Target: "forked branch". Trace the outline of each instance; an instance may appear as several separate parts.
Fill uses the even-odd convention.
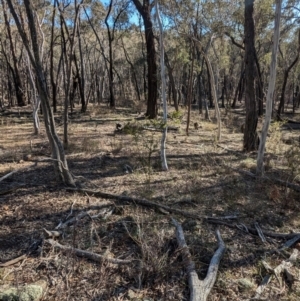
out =
[[[183,259],[185,263],[188,276],[190,292],[190,301],[206,301],[209,294],[216,280],[219,264],[222,257],[225,251],[225,245],[223,241],[219,231],[217,229],[216,234],[217,238],[219,247],[212,257],[208,270],[207,274],[204,280],[199,280],[198,276],[195,269],[195,265],[191,258],[190,252],[185,240],[183,230],[181,224],[172,218],[172,221],[176,228],[176,233],[177,241],[182,253]]]

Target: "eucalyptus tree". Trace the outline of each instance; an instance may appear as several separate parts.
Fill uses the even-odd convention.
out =
[[[283,81],[281,90],[281,94],[279,104],[277,110],[277,119],[280,120],[281,118],[281,114],[284,113],[285,98],[286,88],[288,81],[289,74],[293,67],[295,67],[298,62],[300,53],[300,30],[296,31],[298,32],[295,32],[296,39],[293,39],[291,43],[286,43],[286,45],[279,47],[279,51],[284,64],[283,69]],[[285,51],[281,48],[285,47]],[[297,45],[295,48],[295,44]],[[294,40],[299,40],[297,41]]]
[[[25,96],[23,84],[21,78],[21,73],[19,65],[20,60],[21,61],[20,57],[18,57],[16,46],[17,45],[13,40],[13,36],[9,18],[5,0],[1,0],[5,25],[10,47],[10,52],[12,59],[13,63],[11,64],[9,59],[5,52],[1,40],[2,50],[2,51],[5,55],[6,60],[12,75],[15,88],[15,90],[17,101],[18,106],[24,106],[25,104]],[[20,53],[19,56],[21,55]]]
[[[263,175],[264,170],[263,169],[263,159],[265,150],[265,146],[268,130],[272,115],[273,96],[275,88],[276,76],[276,72],[277,52],[279,43],[280,31],[280,24],[281,12],[282,0],[276,0],[275,26],[274,27],[274,38],[273,45],[271,62],[270,67],[270,73],[268,90],[267,94],[266,111],[265,119],[262,131],[260,144],[259,145],[259,149],[257,159],[257,166],[256,171],[257,175]]]
[[[164,124],[161,142],[161,158],[162,170],[167,171],[168,169],[167,161],[166,156],[166,150],[167,128],[167,110],[166,89],[165,67],[164,52],[164,34],[163,27],[160,15],[158,0],[155,0],[155,3],[156,15],[159,27],[160,39],[159,37],[160,55],[161,79],[162,83],[162,92],[163,114],[163,120]]]
[[[68,110],[70,103],[72,107],[73,98],[71,100],[71,88],[72,66],[73,60],[77,58],[74,57],[74,51],[75,47],[76,37],[79,19],[80,9],[82,5],[84,0],[79,1],[75,0],[74,3],[75,14],[74,16],[72,32],[70,34],[67,22],[64,16],[64,10],[58,5],[60,13],[61,25],[61,31],[62,45],[64,57],[65,83],[65,90],[64,113],[63,115],[64,119],[64,137],[63,141],[64,143],[64,147],[67,148],[68,146]],[[67,54],[67,47],[66,43],[67,43],[65,36],[64,30],[65,30],[69,44],[69,51]],[[85,101],[84,104],[85,107]]]
[[[27,21],[30,39],[29,38],[20,21],[20,17],[17,13],[16,5],[10,0],[6,0],[15,22],[25,48],[26,48],[31,63],[35,72],[38,90],[43,111],[43,115],[46,131],[51,148],[53,165],[58,180],[70,186],[75,186],[73,178],[69,170],[63,146],[56,132],[54,120],[49,100],[49,96],[47,90],[45,72],[43,68],[40,56],[36,23],[36,18],[34,12],[34,8],[30,0],[24,0],[24,4],[26,12],[26,21]]]
[[[104,23],[105,23],[107,30],[109,50],[109,75],[108,77],[109,81],[110,101],[110,105],[111,107],[115,107],[114,85],[114,72],[113,68],[114,64],[113,53],[113,46],[112,44],[115,39],[115,35],[117,23],[120,17],[121,19],[122,15],[124,15],[129,4],[129,2],[125,2],[123,1],[119,3],[116,3],[116,0],[110,0],[108,5],[107,12]]]
[[[137,10],[141,16],[143,20],[144,24],[144,33],[146,44],[147,61],[148,73],[148,85],[147,89],[148,93],[147,100],[147,108],[146,115],[151,119],[157,118],[157,109],[158,111],[157,102],[158,83],[157,80],[157,65],[156,58],[155,39],[154,35],[152,18],[151,13],[154,5],[154,1],[147,0],[143,0],[142,4],[140,0],[132,0]]]
[[[257,127],[258,119],[256,98],[255,91],[255,72],[256,74],[255,65],[255,36],[254,13],[254,0],[245,0],[245,23],[244,27],[245,41],[245,79],[246,83],[245,88],[245,100],[246,114],[244,131],[243,150],[247,152],[250,151],[257,150],[259,142],[257,132]]]

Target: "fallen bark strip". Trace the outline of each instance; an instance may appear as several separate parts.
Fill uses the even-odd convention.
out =
[[[244,230],[244,231],[254,235],[259,235],[257,229],[243,225],[242,226],[244,227],[241,227],[237,224],[230,223],[230,224],[219,219],[207,219],[207,222],[220,225],[224,225],[230,228],[235,229]],[[289,239],[287,240],[293,239],[297,236],[298,236],[300,240],[300,233],[279,233],[263,230],[262,231],[263,235],[266,236],[274,238],[285,239]]]
[[[299,185],[285,181],[276,178],[272,178],[265,176],[261,176],[263,177],[259,177],[262,179],[274,182],[275,183],[282,186],[287,187],[294,190],[298,192],[300,192],[300,185]],[[257,176],[251,172],[243,170],[238,169],[234,169],[235,171],[239,171],[238,172],[251,177],[253,178],[257,178],[259,176]]]
[[[0,267],[7,267],[16,263],[17,263],[22,260],[27,258],[27,255],[25,254],[16,258],[1,264],[0,263]]]
[[[116,200],[128,202],[136,204],[147,207],[150,207],[158,209],[163,209],[171,213],[175,213],[187,217],[199,220],[208,218],[210,217],[198,215],[187,212],[174,208],[172,208],[168,206],[149,201],[145,199],[141,199],[128,196],[111,194],[99,191],[90,190],[84,189],[71,188],[67,188],[67,191],[80,192],[80,193],[91,194],[97,197],[99,197],[109,199],[116,199]]]
[[[287,248],[290,248],[291,247],[300,240],[300,234],[296,235],[294,235],[296,236],[292,238],[285,242],[283,246],[278,250],[281,251]]]
[[[72,253],[79,257],[81,257],[97,262],[107,262],[115,264],[129,264],[133,262],[133,260],[125,260],[112,258],[95,253],[75,248],[69,246],[65,246],[57,242],[52,239],[48,239],[44,241],[55,248],[56,248],[68,253]]]
[[[195,269],[195,265],[191,258],[192,257],[190,253],[189,249],[186,243],[182,227],[176,220],[172,218],[172,221],[176,228],[176,233],[177,241],[182,253],[183,259],[185,263],[186,269],[188,276],[189,286],[190,292],[190,301],[203,301],[207,300],[207,298],[216,280],[216,278],[220,261],[225,251],[225,245],[223,241],[219,231],[217,229],[216,234],[217,238],[219,247],[212,257],[208,270],[207,274],[204,280],[199,280],[198,276]]]

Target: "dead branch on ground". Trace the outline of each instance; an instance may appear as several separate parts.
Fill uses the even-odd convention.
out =
[[[254,298],[251,300],[261,300],[261,295],[268,285],[272,278],[272,276],[275,276],[279,283],[281,289],[282,285],[282,279],[281,275],[284,271],[287,280],[291,282],[295,281],[294,280],[294,276],[288,270],[294,265],[297,260],[297,259],[299,252],[297,249],[293,249],[293,251],[289,258],[289,259],[282,261],[277,267],[273,269],[266,263],[263,265],[267,267],[266,268],[266,270],[272,275],[267,275],[264,277],[262,282],[257,289]]]
[[[114,204],[109,202],[100,205],[92,206],[88,209],[91,210],[103,210],[97,214],[93,216],[87,211],[80,212],[80,213],[75,216],[64,222],[61,221],[59,224],[55,229],[62,229],[66,228],[66,227],[78,222],[80,220],[87,216],[91,218],[91,219],[98,218],[105,218],[111,214],[114,209],[113,208]]]
[[[18,257],[8,261],[4,263],[0,264],[0,267],[7,267],[16,263],[17,263],[22,260],[27,258],[27,255],[25,254],[23,255],[22,255]]]
[[[255,235],[259,235],[259,234],[256,228],[249,227],[244,224],[236,224],[230,223],[230,224],[219,219],[207,219],[207,222],[215,224],[223,225],[233,229],[238,229],[251,234]],[[272,237],[270,238],[284,239],[293,240],[293,244],[300,240],[300,233],[278,233],[265,230],[261,230],[261,233],[265,236]],[[290,244],[289,247],[291,246]]]
[[[151,207],[157,209],[163,209],[171,213],[174,213],[179,214],[186,217],[193,218],[199,220],[204,218],[208,218],[209,217],[194,214],[164,205],[153,202],[145,199],[141,199],[123,195],[119,195],[111,194],[99,191],[90,190],[84,189],[71,188],[67,188],[67,191],[79,192],[81,193],[93,195],[96,197],[99,197],[109,199],[114,199],[120,201],[128,202],[136,204],[147,207]]]
[[[44,241],[49,244],[55,248],[59,249],[65,252],[66,253],[74,254],[79,257],[81,257],[97,262],[108,262],[114,264],[129,264],[133,262],[133,260],[125,260],[113,258],[105,256],[95,253],[75,248],[68,246],[63,245],[57,242],[52,239],[48,239]]]
[[[168,213],[175,213],[186,217],[191,218],[198,220],[206,219],[213,220],[226,220],[237,219],[237,215],[233,215],[221,217],[213,217],[195,214],[180,210],[181,209],[172,208],[168,206],[153,202],[145,199],[141,199],[133,197],[123,195],[119,195],[111,194],[99,191],[85,189],[75,188],[66,188],[67,191],[80,192],[80,193],[89,194],[94,196],[109,199],[114,199],[120,201],[132,203],[136,205],[148,207],[156,209],[165,214]]]
[[[190,301],[203,301],[207,300],[207,298],[216,280],[216,278],[220,261],[225,251],[225,245],[223,241],[219,231],[217,230],[216,234],[219,246],[217,250],[214,254],[211,260],[208,270],[207,275],[204,280],[199,280],[198,276],[195,269],[195,265],[191,258],[191,255],[188,247],[186,243],[182,227],[176,220],[172,218],[172,221],[176,228],[176,233],[177,241],[183,257],[183,261],[185,262],[186,269],[188,276],[190,292]]]

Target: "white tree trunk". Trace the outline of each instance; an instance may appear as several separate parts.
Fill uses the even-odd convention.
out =
[[[262,176],[264,172],[263,160],[264,156],[266,140],[268,131],[272,115],[273,96],[275,88],[276,72],[276,67],[277,55],[280,33],[280,24],[281,12],[282,0],[276,0],[275,24],[274,31],[273,45],[271,62],[270,67],[270,74],[268,88],[266,103],[266,109],[265,120],[263,126],[259,147],[257,159],[257,163],[256,174]]]
[[[163,105],[163,117],[164,125],[162,137],[161,142],[161,159],[162,169],[165,171],[169,170],[168,169],[167,161],[166,156],[166,150],[167,128],[167,111],[166,90],[166,84],[165,73],[164,52],[163,30],[161,19],[159,13],[158,0],[156,0],[155,3],[157,20],[158,20],[160,35],[160,61],[161,69],[162,89],[162,93],[161,93]]]
[[[218,127],[217,137],[217,141],[220,141],[221,139],[221,119],[217,96],[216,87],[214,79],[214,75],[213,71],[212,66],[209,59],[207,54],[212,40],[215,37],[213,36],[212,36],[210,41],[205,50],[204,52],[204,50],[199,40],[198,40],[194,38],[195,41],[199,51],[202,53],[203,57],[207,64],[210,77],[210,81],[211,91],[215,107],[215,114],[217,119]]]
[[[28,54],[27,55],[27,68],[29,76],[29,81],[32,91],[33,96],[32,99],[33,115],[34,133],[35,135],[39,135],[40,131],[40,123],[38,114],[38,110],[40,106],[40,98],[38,94],[37,96],[37,90],[35,84],[35,83],[30,65],[30,62]]]

